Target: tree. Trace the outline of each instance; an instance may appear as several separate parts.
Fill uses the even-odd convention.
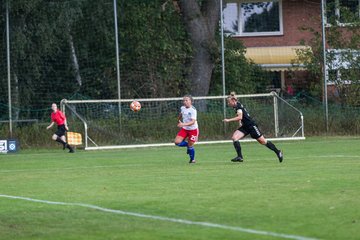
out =
[[[11,0],[10,5],[10,40],[12,95],[12,101],[14,108],[14,114],[13,119],[24,118],[41,118],[38,111],[32,111],[36,109],[43,109],[52,102],[57,102],[76,93],[91,93],[93,98],[97,97],[106,98],[109,89],[117,89],[111,83],[116,81],[105,81],[107,68],[113,69],[113,60],[110,56],[114,51],[113,16],[112,5],[99,4],[95,1],[82,0],[61,2],[57,1],[33,0],[24,1],[20,0]],[[6,68],[0,68],[1,82],[5,82]],[[4,26],[3,10],[0,15],[0,31]],[[5,44],[0,44],[3,53]],[[89,26],[95,21],[96,26]],[[2,97],[4,90],[0,88]],[[90,60],[92,65],[88,68]],[[95,20],[91,21],[90,16]],[[1,31],[5,35],[5,30]]]
[[[191,55],[191,47],[182,21],[176,7],[170,1],[158,0],[149,1],[137,0],[130,1],[119,1],[119,21],[121,68],[122,97],[127,98],[142,98],[167,97],[180,96],[189,92],[189,86],[188,81],[185,76],[188,70],[186,64]]]
[[[51,0],[10,0],[10,31],[12,96],[14,119],[41,118],[48,117],[47,107],[53,102],[59,102],[62,98],[109,99],[117,97],[117,85],[113,0],[96,1],[86,0],[63,1]],[[181,96],[189,92],[196,96],[209,94],[211,84],[211,94],[218,94],[221,87],[221,65],[219,35],[220,0],[155,0],[151,1],[135,0],[130,1],[118,0],[118,27],[120,51],[121,98],[148,98]],[[234,39],[227,44],[226,56],[228,61],[227,70],[230,85],[240,87],[245,91],[253,92],[254,77],[248,61],[244,58],[243,46],[237,45],[238,41]],[[0,46],[0,102],[7,103],[7,82],[5,22],[5,5],[0,3],[0,31],[2,35]],[[241,54],[232,54],[233,49]],[[8,111],[4,108],[0,113]]]
[[[59,56],[66,54],[69,55],[67,50],[62,43],[64,39],[57,22],[49,20],[59,15],[60,10],[51,11],[44,5],[42,0],[30,0],[25,2],[17,0],[13,0],[10,5],[10,30],[11,64],[12,90],[12,103],[16,108],[14,112],[14,119],[23,118],[30,118],[30,108],[36,108],[43,107],[44,102],[49,99],[57,97],[52,89],[62,89],[63,92],[70,91],[74,91],[70,84],[65,86],[62,81],[62,79],[71,77],[71,74],[61,73],[56,69],[55,65],[61,62]],[[20,111],[20,106],[26,106],[29,108],[25,111]]]
[[[216,36],[218,33],[218,25],[220,17],[220,0],[179,0],[179,5],[184,23],[193,49],[193,57],[190,62],[190,71],[189,69],[188,77],[192,84],[191,93],[195,96],[204,96],[208,94],[213,70],[214,71],[216,55],[218,55],[218,49],[216,41]]]

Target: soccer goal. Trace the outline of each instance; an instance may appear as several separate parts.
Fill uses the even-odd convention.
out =
[[[62,99],[61,108],[66,114],[68,123],[71,131],[83,133],[85,150],[164,146],[173,145],[172,141],[178,132],[177,119],[182,102],[182,98],[159,98],[157,99],[135,99],[143,105],[139,112],[132,112],[129,106],[134,99],[108,100],[70,100]],[[298,140],[305,139],[304,130],[303,114],[296,108],[280,97],[274,92],[263,94],[237,95],[239,101],[245,106],[256,121],[260,129],[269,140]],[[198,144],[204,144],[230,142],[233,131],[238,128],[238,123],[225,123],[221,121],[226,117],[233,117],[235,114],[232,108],[226,106],[226,96],[208,96],[206,97],[194,97],[194,105],[197,109],[200,134]],[[247,137],[241,141],[255,141]]]

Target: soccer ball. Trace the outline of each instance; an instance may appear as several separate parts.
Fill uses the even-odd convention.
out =
[[[141,107],[141,106],[140,102],[136,101],[133,101],[130,105],[130,109],[135,112],[136,112],[140,111]]]

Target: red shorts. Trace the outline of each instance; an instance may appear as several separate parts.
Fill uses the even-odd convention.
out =
[[[180,136],[184,138],[184,139],[188,137],[188,141],[195,142],[197,142],[199,133],[198,129],[191,130],[187,130],[183,128],[180,128],[182,129],[178,132],[177,136]]]

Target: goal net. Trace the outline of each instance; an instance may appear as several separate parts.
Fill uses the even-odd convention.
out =
[[[84,149],[89,150],[155,146],[162,146],[171,145],[178,131],[177,124],[177,118],[182,102],[182,98],[161,98],[157,99],[135,99],[143,104],[140,112],[132,112],[129,106],[133,99],[111,100],[61,100],[61,108],[66,114],[69,127],[72,132],[82,133],[84,142]],[[304,139],[304,133],[303,116],[301,112],[280,97],[274,92],[265,94],[237,95],[238,99],[249,111],[266,137],[273,140],[293,140]],[[194,105],[197,109],[200,134],[198,144],[226,142],[230,141],[233,131],[238,128],[238,123],[233,122],[225,124],[222,119],[235,116],[234,110],[226,106],[226,96],[216,96],[212,97],[194,97]],[[248,137],[241,141],[254,141]]]

